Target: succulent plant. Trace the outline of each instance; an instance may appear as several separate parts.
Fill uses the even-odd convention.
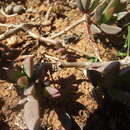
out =
[[[24,105],[24,110],[23,108],[24,113],[23,117],[26,124],[29,130],[33,130],[35,129],[40,130],[40,117],[39,113],[40,113],[38,98],[37,99],[38,94],[36,90],[37,89],[35,81],[39,78],[39,76],[42,72],[43,69],[44,71],[44,66],[42,65],[40,65],[40,69],[34,69],[33,57],[31,56],[27,56],[23,62],[23,69],[21,72],[14,69],[8,73],[9,76],[12,81],[16,81],[18,86],[19,86],[22,88],[24,88],[24,94],[25,98],[24,98],[18,102],[16,106],[19,105]],[[43,97],[46,97],[50,99],[56,99],[62,96],[59,90],[53,87],[48,86],[45,82],[44,85],[41,89],[43,90],[41,90]],[[71,118],[68,113],[64,112],[60,112],[62,113],[57,113],[61,122],[61,129],[70,129],[71,127]],[[36,72],[39,71],[41,72]],[[64,118],[61,118],[62,117]]]
[[[89,22],[90,27],[89,29],[92,34],[99,34],[104,33],[110,35],[115,35],[120,33],[126,25],[128,23],[123,23],[123,25],[121,26],[119,26],[119,23],[125,16],[126,18],[129,13],[129,11],[128,7],[130,4],[130,2],[126,0],[90,0],[76,0],[77,5],[80,10],[84,13],[87,13],[87,17],[89,17],[90,23]]]
[[[90,4],[90,0],[76,0],[77,5],[81,11],[86,12],[87,12]]]
[[[120,65],[119,62],[112,62],[101,70],[96,70],[92,69],[87,71],[88,72],[88,76],[92,83],[94,87],[94,91],[96,91],[98,95],[99,91],[103,90],[102,91],[103,93],[105,98],[110,99],[108,100],[118,101],[124,104],[128,107],[130,107],[130,102],[129,104],[130,98],[130,87],[129,89],[130,83],[129,79],[130,73],[130,67],[126,67],[122,69],[120,69]],[[101,94],[100,96],[102,96]]]

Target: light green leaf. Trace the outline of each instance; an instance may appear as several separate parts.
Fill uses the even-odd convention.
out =
[[[29,56],[24,60],[23,65],[25,74],[26,74],[30,79],[33,73],[33,57],[31,56]]]

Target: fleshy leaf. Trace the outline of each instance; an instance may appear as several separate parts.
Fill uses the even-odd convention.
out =
[[[97,34],[101,33],[101,31],[95,24],[91,24],[90,28],[91,34]]]
[[[112,99],[113,100],[118,101],[126,105],[127,105],[128,108],[130,108],[130,93],[126,91],[124,91],[117,89],[111,88],[112,89],[108,89],[110,90],[108,91],[110,96]]]
[[[90,0],[81,0],[82,5],[84,9],[84,11],[87,11],[90,5]]]
[[[19,71],[14,69],[10,69],[12,70],[9,70],[5,73],[7,73],[7,77],[10,78],[8,79],[14,82],[16,82],[17,81],[19,77],[23,76],[23,74]]]
[[[81,11],[86,12],[88,9],[90,5],[90,0],[76,0],[76,3],[78,7]]]
[[[97,24],[101,24],[102,20],[102,13],[106,6],[107,6],[108,2],[109,1],[102,1],[96,8],[94,12],[94,16],[91,18],[94,23]]]
[[[40,120],[39,113],[39,104],[37,100],[32,96],[27,97],[30,98],[27,100],[29,100],[24,106],[24,119],[27,126],[29,130],[40,130],[40,123],[39,118]]]
[[[29,78],[31,78],[31,77],[33,73],[33,56],[29,56],[24,60],[23,64],[24,68],[24,71]]]
[[[100,0],[93,0],[92,2],[89,10],[91,11],[95,9],[98,4],[99,4]]]
[[[27,77],[25,76],[20,77],[17,81],[17,83],[20,87],[24,88],[27,88],[29,86],[29,82]]]
[[[61,94],[58,89],[51,87],[44,87],[43,91],[43,95],[47,97],[57,98],[61,96]]]
[[[100,83],[102,79],[102,77],[101,73],[95,70],[87,70],[87,75],[89,79],[90,79],[92,83],[95,87],[99,86]]]
[[[101,30],[107,34],[114,35],[119,33],[119,31],[120,33],[122,29],[119,27],[105,24],[101,24],[100,26]]]
[[[103,22],[106,23],[109,21],[110,21],[110,20],[112,17],[114,12],[118,9],[120,2],[120,0],[110,0],[109,4],[108,5],[103,12]]]
[[[117,20],[121,20],[122,19],[126,16],[127,16],[128,12],[126,11],[122,12],[121,12],[117,14]]]
[[[121,70],[119,74],[118,79],[119,84],[123,84],[121,85],[125,86],[123,85],[127,86],[125,85],[130,86],[130,71],[130,66],[128,67],[127,67]],[[129,86],[129,91],[130,89],[130,88]]]
[[[120,67],[120,63],[118,62],[113,62],[111,63],[106,67],[102,73],[103,77],[102,84],[104,89],[105,88],[110,88],[114,86],[115,84],[115,80],[116,82],[119,73]]]
[[[81,11],[84,11],[84,9],[82,5],[81,0],[76,0],[76,3],[78,7]]]
[[[71,130],[72,128],[72,122],[71,118],[69,114],[63,111],[59,112],[57,112],[58,114],[59,119],[61,123],[61,127],[60,130]]]

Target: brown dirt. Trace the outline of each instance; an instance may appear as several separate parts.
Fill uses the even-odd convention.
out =
[[[92,90],[93,86],[91,84],[84,75],[82,70],[77,69],[73,68],[65,68],[52,73],[49,77],[51,82],[51,86],[59,87],[63,95],[61,99],[60,99],[54,104],[50,102],[46,99],[43,99],[43,103],[41,107],[41,115],[40,113],[41,120],[41,124],[44,125],[53,130],[58,130],[60,126],[60,122],[54,108],[60,109],[65,111],[69,113],[73,118],[75,122],[79,125],[80,129],[87,124],[89,125],[85,129],[92,130],[106,130],[105,126],[98,120],[103,119],[103,111],[107,112],[109,110],[100,110],[101,118],[99,113],[96,117],[92,116],[97,111],[98,105],[96,101],[92,95]],[[7,67],[11,68],[15,65],[21,66],[21,61],[17,61],[16,59],[23,55],[34,54],[34,62],[41,60],[48,61],[52,61],[44,56],[45,54],[50,55],[64,61],[89,61],[82,53],[74,51],[68,50],[62,53],[57,52],[57,48],[55,46],[51,45],[44,46],[44,44],[34,39],[29,36],[24,32],[21,31],[11,36],[1,42],[5,45],[1,47],[1,67]],[[51,2],[50,4],[46,4],[46,1],[41,2],[40,0],[28,0],[24,3],[26,8],[32,8],[35,13],[23,13],[22,15],[18,15],[13,17],[6,17],[1,14],[0,17],[2,23],[10,23],[8,24],[20,23],[30,21],[37,17],[35,21],[37,23],[42,23],[44,20],[46,11],[47,11],[51,4],[54,8],[50,17],[53,22],[51,26],[43,28],[42,27],[37,29],[35,27],[33,30],[35,33],[44,34],[44,32],[48,34],[58,32],[82,17],[82,13],[76,8],[73,8],[69,6],[65,5],[61,2],[57,1]],[[0,130],[21,130],[22,126],[20,126],[20,119],[17,119],[21,112],[19,111],[14,111],[10,108],[13,106],[22,98],[22,92],[15,84],[11,83],[5,79],[3,74],[3,77],[0,81]],[[74,28],[66,34],[77,34],[81,38],[76,42],[69,45],[84,52],[91,53],[95,51],[89,38],[87,34],[84,33],[85,28],[83,23]],[[94,43],[99,49],[100,55],[103,60],[110,60],[115,58],[115,54],[116,50],[112,47],[108,48],[101,43]],[[0,34],[4,32],[7,28],[0,27]],[[92,127],[93,125],[97,125],[97,127]],[[10,43],[11,39],[15,40]],[[6,7],[9,3],[5,3]],[[75,127],[73,130],[79,129]],[[58,39],[62,38],[62,36],[57,38]],[[13,42],[13,45],[9,45]],[[94,121],[89,121],[94,119]],[[102,126],[102,128],[98,127]]]

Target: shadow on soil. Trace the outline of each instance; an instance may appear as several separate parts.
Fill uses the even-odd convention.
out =
[[[0,121],[0,129],[3,130],[10,130],[10,128],[6,122],[2,121]],[[0,116],[2,116],[1,114]]]
[[[72,120],[72,129],[75,130],[80,130],[80,127],[77,125],[72,116],[74,116],[78,115],[80,110],[82,110],[86,109],[86,107],[80,103],[76,101],[82,94],[83,93],[77,92],[78,90],[78,85],[80,84],[82,84],[80,83],[84,81],[84,79],[76,80],[76,77],[73,75],[70,76],[66,78],[61,78],[57,80],[51,82],[51,84],[59,84],[61,87],[60,91],[62,95],[63,96],[58,99],[49,99],[42,96],[39,97],[42,98],[38,101],[42,102],[39,104],[41,104],[41,108],[43,108],[45,109],[40,112],[44,114],[44,110],[49,108],[51,110],[55,110],[58,115],[59,118],[62,123],[62,118],[66,116],[63,116],[64,112],[67,112],[70,116]]]
[[[0,112],[0,130],[9,130],[9,127],[7,123],[5,122],[6,118],[4,114]],[[5,103],[3,99],[1,97],[0,100],[0,109],[1,111],[2,107]]]
[[[130,110],[128,110],[126,106],[118,102],[114,102],[104,101],[104,103],[93,113],[92,113],[87,121],[85,126],[83,130],[130,130]]]

